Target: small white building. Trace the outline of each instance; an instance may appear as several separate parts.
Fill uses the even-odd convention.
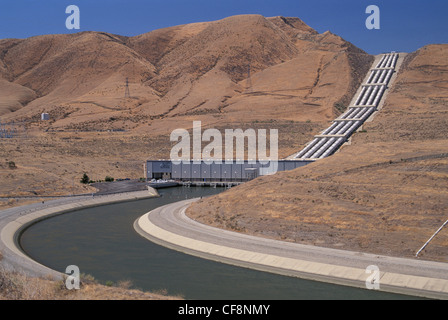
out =
[[[50,120],[50,117],[48,113],[42,113],[41,115],[41,119],[42,121],[46,120]]]

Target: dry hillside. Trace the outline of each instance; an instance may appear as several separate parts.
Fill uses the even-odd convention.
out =
[[[147,292],[132,288],[132,283],[129,281],[120,281],[117,283],[107,283],[107,285],[100,284],[91,275],[82,275],[79,289],[67,290],[64,280],[56,280],[48,278],[41,278],[31,277],[22,273],[6,270],[0,266],[0,300],[92,300],[179,300],[183,298],[179,296],[167,296],[164,289],[156,293]]]
[[[334,105],[347,105],[369,68],[374,58],[331,32],[319,34],[299,19],[279,17],[267,18],[257,15],[241,15],[217,21],[183,25],[157,30],[134,37],[126,37],[100,32],[39,36],[26,39],[5,39],[0,41],[0,122],[15,122],[19,133],[14,139],[0,139],[0,195],[34,195],[65,194],[93,191],[78,184],[84,171],[94,180],[104,179],[107,174],[116,178],[140,178],[143,174],[143,161],[149,158],[168,158],[171,145],[169,135],[174,128],[191,128],[193,120],[200,120],[204,129],[210,127],[220,129],[231,128],[278,129],[280,134],[279,149],[280,157],[285,157],[300,149],[311,137],[325,127],[340,111]],[[40,121],[41,112],[49,112],[50,121]],[[125,97],[126,78],[129,84],[130,97]]]
[[[381,111],[357,133],[352,137],[351,144],[342,148],[337,154],[296,170],[259,178],[193,205],[188,211],[189,215],[198,220],[212,225],[257,235],[316,245],[381,254],[413,257],[417,251],[448,218],[448,100],[448,45],[430,45],[408,55]],[[423,252],[421,258],[448,262],[448,229],[444,229]]]

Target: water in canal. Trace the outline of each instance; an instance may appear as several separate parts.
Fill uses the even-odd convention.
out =
[[[134,287],[149,291],[163,290],[170,294],[181,295],[187,299],[269,299],[274,300],[305,299],[411,299],[411,297],[370,290],[335,285],[289,277],[232,266],[187,255],[155,244],[137,234],[133,227],[134,221],[143,214],[161,205],[190,198],[210,195],[223,191],[223,188],[177,187],[159,190],[162,197],[108,205],[80,210],[49,218],[33,225],[24,232],[21,238],[21,246],[30,257],[53,269],[64,273],[67,265],[77,265],[82,273],[91,275],[102,283],[110,281],[131,280]]]

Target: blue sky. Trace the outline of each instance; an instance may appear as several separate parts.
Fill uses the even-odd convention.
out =
[[[218,20],[228,16],[242,14],[260,14],[267,17],[274,16],[298,17],[320,33],[329,30],[371,54],[392,51],[412,52],[425,45],[433,43],[448,43],[448,0],[338,0],[177,0],[26,0],[0,0],[0,38],[26,38],[35,35],[69,33],[84,31],[103,31],[128,36],[136,35],[160,28],[195,22]],[[65,12],[66,7],[73,4],[79,6],[81,30],[68,30],[65,26],[65,21],[68,16]],[[377,5],[380,10],[380,30],[368,30],[364,24],[369,15],[365,13],[368,5]]]

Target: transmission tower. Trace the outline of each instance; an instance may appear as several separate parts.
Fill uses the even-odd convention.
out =
[[[130,98],[130,95],[129,82],[127,77],[126,79],[125,94],[125,98]]]
[[[252,92],[252,88],[251,71],[251,67],[249,63],[248,70],[248,74],[246,82],[246,90],[247,94],[248,92]]]

